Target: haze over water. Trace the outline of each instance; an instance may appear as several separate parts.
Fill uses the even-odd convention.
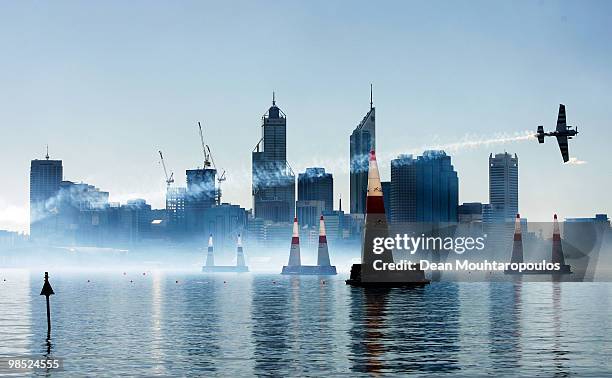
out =
[[[320,376],[324,374],[407,373],[513,374],[534,375],[602,375],[611,370],[612,331],[609,283],[435,283],[420,289],[365,290],[346,286],[343,276],[322,279],[315,277],[285,277],[278,275],[207,275],[163,272],[130,273],[52,273],[51,282],[57,295],[51,297],[53,329],[50,345],[46,343],[45,300],[39,296],[43,274],[4,269],[0,274],[0,355],[48,355],[65,359],[65,371],[51,373],[58,376],[93,375],[99,376],[210,375],[225,376],[270,375]]]

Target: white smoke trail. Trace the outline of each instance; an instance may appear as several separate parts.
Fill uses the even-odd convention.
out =
[[[569,161],[564,164],[571,165],[582,165],[587,164],[587,161],[581,160],[575,157],[570,157]]]
[[[421,154],[426,150],[443,150],[450,154],[459,152],[463,150],[470,150],[483,147],[489,147],[531,140],[535,137],[531,131],[522,131],[511,135],[507,134],[498,134],[492,137],[479,136],[467,134],[458,141],[444,144],[433,144],[427,145],[384,153],[377,152],[377,156],[379,163],[388,164],[389,161],[396,158],[402,154]],[[314,156],[309,159],[290,163],[296,175],[304,171],[310,167],[321,167],[325,168],[326,172],[336,174],[347,174],[351,171],[348,156],[332,156],[326,157],[320,156]],[[229,173],[227,184],[243,186],[251,184],[251,168],[243,165],[241,170],[237,172]],[[368,163],[367,155],[352,162],[354,170],[367,169]],[[278,179],[277,174],[261,173],[258,178],[263,183],[267,179],[273,181]]]
[[[443,150],[450,154],[485,147],[490,147],[532,140],[534,136],[533,132],[527,130],[510,134],[503,133],[490,136],[467,134],[458,141],[449,143],[434,143],[385,153],[377,150],[377,157],[381,166],[389,165],[391,160],[402,154],[411,154],[416,155],[421,154],[426,150]],[[291,161],[290,164],[296,176],[310,167],[323,167],[327,173],[331,173],[335,176],[335,180],[345,180],[345,176],[350,173],[350,165],[348,156],[343,155],[329,156],[316,155],[299,161]],[[227,193],[232,199],[243,198],[245,189],[250,190],[252,177],[251,166],[243,164],[238,171],[228,172],[228,179],[225,184]],[[367,169],[368,163],[367,155],[352,163],[354,170]],[[259,175],[259,180],[264,184],[267,178],[271,182],[278,179],[277,173],[263,173]]]
[[[391,160],[396,158],[402,154],[411,154],[416,155],[421,154],[427,150],[443,150],[449,154],[459,152],[465,150],[471,150],[484,147],[488,147],[532,140],[535,137],[533,132],[526,130],[512,134],[498,134],[491,137],[482,136],[467,134],[458,141],[444,144],[432,144],[389,152],[383,152],[377,151],[377,159],[384,164],[388,164]],[[307,167],[325,167],[328,172],[349,174],[351,164],[354,171],[367,170],[368,164],[368,156],[361,156],[350,164],[347,157],[339,157],[327,158],[317,157],[308,162],[301,162],[295,165],[300,173]]]
[[[530,131],[526,130],[521,132],[515,133],[513,135],[503,134],[498,134],[492,138],[467,134],[459,141],[451,143],[426,146],[421,147],[420,151],[429,150],[443,150],[447,152],[457,152],[462,150],[473,149],[481,147],[487,147],[531,140],[536,136]]]

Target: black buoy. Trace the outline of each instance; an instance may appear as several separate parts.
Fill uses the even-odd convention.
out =
[[[51,324],[50,307],[50,303],[49,299],[50,295],[54,295],[55,294],[49,282],[48,277],[48,272],[45,272],[44,280],[44,284],[42,289],[40,295],[44,295],[46,298],[46,307],[47,319],[48,331],[47,335],[49,338],[51,331]]]

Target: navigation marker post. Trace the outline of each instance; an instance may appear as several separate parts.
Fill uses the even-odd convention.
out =
[[[48,330],[47,335],[48,339],[50,337],[51,329],[50,302],[49,299],[50,295],[54,295],[55,294],[49,282],[48,277],[48,272],[45,272],[44,280],[44,284],[42,289],[40,295],[44,295],[46,298],[46,308],[47,320]]]

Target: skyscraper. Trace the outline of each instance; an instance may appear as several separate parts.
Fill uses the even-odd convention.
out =
[[[494,155],[490,154],[489,159],[489,201],[491,208],[491,221],[499,221],[512,222],[519,212],[518,199],[518,158],[515,153],[514,157],[510,154],[506,152]]]
[[[372,92],[371,88],[370,105],[370,109],[362,120],[352,133],[350,137],[350,210],[351,214],[364,214],[366,201],[368,168],[368,158],[370,151],[375,149],[375,108],[373,107]]]
[[[395,223],[402,222],[457,222],[458,192],[458,176],[451,163],[451,158],[443,151],[425,151],[422,156],[415,158],[411,155],[402,155],[391,161],[391,221]]]
[[[262,116],[262,137],[252,153],[252,188],[254,217],[274,222],[292,222],[295,214],[295,176],[286,159],[286,115],[277,107],[273,96],[272,104],[267,113]]]
[[[324,201],[324,211],[333,211],[333,177],[331,173],[326,173],[324,168],[306,168],[305,172],[298,175],[298,201]],[[319,220],[320,213],[317,217],[317,223]]]
[[[55,223],[53,219],[54,215],[53,209],[47,207],[47,202],[56,195],[59,191],[63,176],[63,168],[61,160],[50,160],[47,152],[45,160],[40,160],[36,159],[31,161],[30,178],[30,233],[33,239],[45,237],[55,230],[53,228]]]
[[[216,169],[205,168],[201,169],[186,170],[186,174],[187,188],[184,201],[185,220],[188,232],[199,234],[199,236],[206,237],[207,234],[204,233],[204,214],[206,210],[211,208],[215,204],[216,198],[216,189],[215,185],[216,173]]]
[[[185,230],[185,210],[186,188],[182,187],[168,187],[166,194],[166,214],[170,227],[170,231],[173,236]]]

